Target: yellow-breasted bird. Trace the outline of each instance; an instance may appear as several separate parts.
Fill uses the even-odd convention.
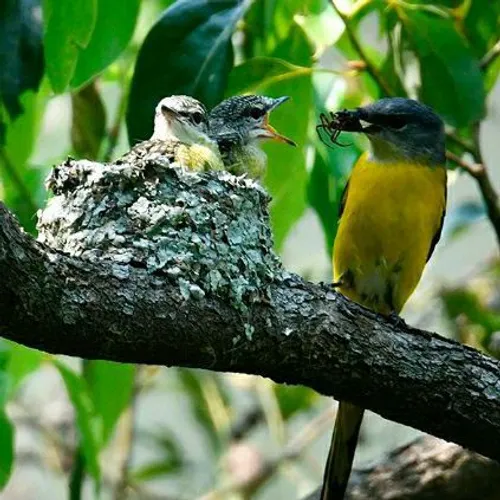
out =
[[[217,142],[226,169],[237,176],[246,173],[253,178],[260,178],[267,166],[267,156],[261,148],[261,140],[268,139],[279,141],[295,146],[292,140],[278,133],[269,123],[269,113],[290,98],[286,96],[277,98],[255,95],[245,95],[228,98],[215,107],[209,114],[209,134]]]
[[[370,141],[371,150],[361,156],[353,168],[341,201],[339,224],[334,246],[333,259],[334,281],[342,294],[354,301],[384,315],[398,315],[419,281],[425,265],[431,256],[440,236],[445,212],[446,196],[445,141],[443,122],[430,108],[416,101],[404,98],[385,98],[367,106],[333,114],[331,122],[318,126],[331,132],[334,143],[341,130],[364,133]],[[349,402],[341,401],[338,408],[332,440],[325,471],[321,500],[341,500],[344,496],[351,469],[364,410]]]
[[[205,106],[197,100],[189,96],[181,95],[175,95],[161,99],[156,107],[154,121],[154,131],[151,138],[136,145],[127,153],[116,161],[122,163],[147,159],[148,157],[165,156],[172,162],[176,162],[194,170],[216,170],[224,168],[218,148],[217,143],[208,136],[208,125],[207,112]]]

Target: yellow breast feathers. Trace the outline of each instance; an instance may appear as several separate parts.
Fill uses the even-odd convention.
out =
[[[398,313],[416,286],[440,233],[446,202],[446,171],[443,165],[434,167],[405,163],[380,163],[373,161],[365,154],[358,161],[354,168],[344,195],[343,208],[335,243],[333,260],[335,281],[341,281],[340,291],[349,298],[383,314]]]

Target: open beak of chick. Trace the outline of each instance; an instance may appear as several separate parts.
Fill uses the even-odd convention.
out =
[[[271,112],[283,103],[286,102],[289,98],[287,95],[282,97],[273,99],[273,100],[264,116],[259,137],[264,138],[269,138],[269,139],[288,144],[292,146],[296,146],[295,142],[289,138],[279,133],[269,122],[269,117]]]

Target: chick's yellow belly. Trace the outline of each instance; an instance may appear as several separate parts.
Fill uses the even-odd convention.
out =
[[[204,145],[198,144],[186,145],[182,144],[179,148],[177,154],[177,161],[191,169],[196,171],[213,170],[223,170],[223,165],[222,160],[219,154],[209,147]]]
[[[383,314],[400,311],[418,283],[424,268],[433,239],[439,229],[445,208],[446,190],[446,172],[444,168],[409,164],[381,164],[370,161],[365,157],[361,158],[353,169],[335,242],[333,259],[334,269],[334,280],[343,283],[339,290],[349,298]]]

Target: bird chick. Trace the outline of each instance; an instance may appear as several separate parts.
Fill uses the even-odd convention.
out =
[[[232,97],[223,101],[209,113],[209,136],[217,142],[226,169],[237,176],[246,173],[253,178],[260,178],[264,172],[267,165],[267,156],[261,148],[262,139],[270,139],[296,146],[292,140],[278,133],[269,123],[270,112],[289,99],[287,96],[276,98],[254,95]]]
[[[198,171],[207,170],[222,170],[223,165],[218,148],[217,143],[208,136],[208,124],[206,108],[197,100],[189,96],[181,95],[175,95],[162,99],[155,108],[154,131],[150,139],[139,143],[117,161],[117,163],[134,162],[164,155],[170,162],[176,162],[192,170]]]

